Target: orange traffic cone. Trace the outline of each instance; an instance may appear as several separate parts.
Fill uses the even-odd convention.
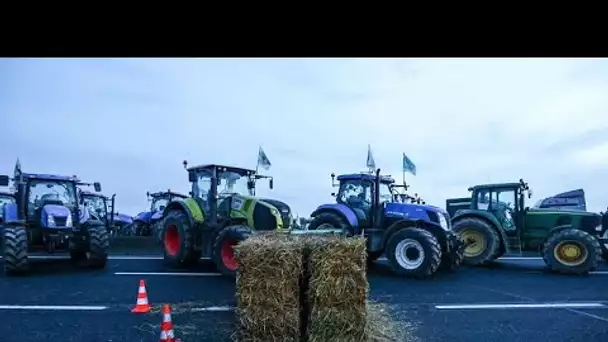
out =
[[[175,338],[173,326],[171,317],[171,313],[170,306],[166,303],[163,307],[163,320],[161,324],[160,342],[181,342],[181,340]]]
[[[149,304],[146,290],[144,281],[143,279],[139,281],[139,286],[136,305],[131,311],[131,312],[138,313],[146,313],[150,311],[151,310],[151,306]]]

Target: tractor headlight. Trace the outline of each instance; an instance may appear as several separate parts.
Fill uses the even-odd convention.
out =
[[[441,227],[445,230],[448,230],[449,226],[448,227],[448,223],[445,217],[442,213],[438,213],[439,223]]]
[[[602,225],[599,225],[595,227],[595,229],[597,232],[601,232],[603,228]]]
[[[47,226],[51,227],[55,227],[56,225],[54,218],[54,216],[50,215],[48,215],[47,218]]]
[[[71,227],[73,226],[73,222],[72,215],[68,215],[67,218],[65,226],[67,227]]]

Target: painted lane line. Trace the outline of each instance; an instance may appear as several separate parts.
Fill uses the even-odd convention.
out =
[[[225,306],[214,306],[210,307],[196,308],[191,309],[191,311],[198,312],[222,312],[233,311],[234,309],[233,307]]]
[[[593,272],[589,272],[589,274],[600,275],[608,275],[608,271],[591,271]]]
[[[108,260],[162,260],[165,259],[161,256],[108,256]],[[67,256],[47,255],[48,256],[42,255],[32,255],[27,257],[29,259],[40,260],[69,260],[71,256]],[[203,257],[199,260],[210,260],[210,258]],[[1,255],[0,259],[2,259]]]
[[[452,310],[475,309],[500,309],[523,308],[592,308],[607,307],[601,303],[545,303],[531,304],[521,303],[519,304],[481,304],[459,305],[436,305],[435,308],[439,310]]]
[[[109,308],[106,306],[45,306],[35,305],[27,306],[19,305],[0,305],[0,310],[57,310],[80,311],[101,311]]]
[[[162,276],[221,276],[221,274],[219,273],[204,273],[184,272],[115,272],[114,275],[139,275]]]

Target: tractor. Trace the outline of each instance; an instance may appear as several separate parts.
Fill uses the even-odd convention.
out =
[[[146,196],[151,203],[149,211],[142,212],[135,216],[133,220],[133,231],[135,235],[142,236],[147,236],[156,235],[160,243],[162,230],[160,221],[163,213],[168,203],[177,199],[186,199],[188,196],[176,192],[172,192],[170,189],[165,192],[159,192],[153,193],[147,192]]]
[[[271,177],[259,175],[256,171],[238,167],[212,164],[187,168],[187,161],[183,161],[184,167],[188,173],[188,178],[191,185],[191,198],[177,198],[167,204],[162,218],[164,259],[169,265],[176,267],[189,267],[197,263],[201,257],[211,259],[222,274],[229,277],[235,277],[237,264],[233,254],[235,245],[246,239],[256,231],[285,230],[281,213],[274,205],[252,195],[257,180],[270,177],[269,188],[273,189],[273,181]]]
[[[94,268],[105,268],[109,246],[108,234],[104,223],[92,217],[88,210],[78,204],[77,185],[79,181],[76,177],[44,174],[21,173],[21,164],[17,163],[13,180],[15,191],[15,202],[4,205],[2,210],[3,226],[3,252],[4,270],[8,275],[23,274],[29,271],[28,252],[41,249],[49,253],[57,251],[69,251],[72,260],[79,265]],[[12,179],[7,176],[0,176],[0,186],[7,186]],[[95,191],[101,191],[100,183],[95,183]]]
[[[531,208],[525,206],[525,197],[531,198],[532,192],[527,183],[521,178],[520,182],[476,185],[468,189],[472,194],[470,198],[456,198],[446,200],[446,208],[452,217],[452,230],[462,238],[466,244],[464,263],[472,265],[480,265],[487,264],[506,254],[523,255],[524,252],[539,252],[548,267],[555,272],[570,274],[584,274],[595,269],[602,255],[601,244],[607,242],[600,236],[602,229],[600,214],[562,207],[543,207],[546,201],[541,201]]]
[[[133,219],[129,216],[115,212],[115,194],[110,197],[105,196],[101,194],[83,190],[79,191],[80,204],[82,204],[91,211],[91,215],[97,219],[105,223],[110,236],[122,235],[124,232],[124,228],[133,223]],[[78,185],[91,185],[87,183],[81,183]]]
[[[402,276],[416,278],[425,278],[434,274],[440,269],[456,269],[462,262],[464,245],[450,229],[449,216],[443,209],[428,205],[406,202],[412,198],[403,196],[403,200],[399,202],[398,188],[403,187],[407,190],[407,185],[396,185],[394,179],[387,175],[381,175],[378,168],[375,172],[339,175],[335,184],[336,174],[331,174],[332,186],[339,188],[338,193],[332,193],[337,203],[320,205],[311,215],[312,219],[308,226],[308,230],[341,230],[345,236],[363,235],[367,240],[368,261],[373,262],[384,254],[394,272]]]

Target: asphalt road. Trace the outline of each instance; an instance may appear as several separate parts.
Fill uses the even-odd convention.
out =
[[[114,256],[103,271],[85,271],[76,269],[66,260],[34,260],[31,275],[23,277],[6,277],[0,274],[0,342],[78,341],[137,342],[158,341],[162,317],[158,310],[161,304],[170,303],[173,309],[172,318],[177,334],[183,341],[229,341],[234,319],[233,308],[235,304],[233,282],[216,275],[212,266],[203,261],[195,270],[176,270],[165,267],[160,257]],[[541,259],[502,260],[489,268],[461,268],[458,272],[441,274],[431,280],[417,281],[395,277],[382,262],[370,268],[371,299],[388,305],[396,320],[406,326],[408,336],[402,340],[435,341],[585,341],[608,341],[608,266],[603,264],[596,274],[580,277],[559,275],[546,272]],[[155,306],[155,313],[137,314],[129,312],[135,304],[139,279],[144,279],[150,303]]]

